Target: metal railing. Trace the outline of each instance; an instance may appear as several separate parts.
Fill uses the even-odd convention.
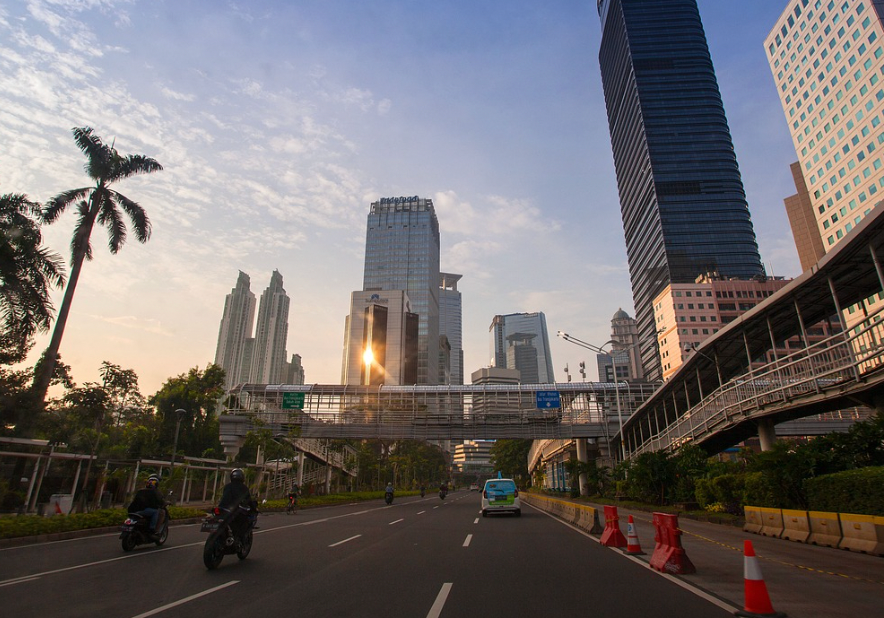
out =
[[[630,458],[648,451],[673,450],[686,442],[702,440],[753,417],[763,416],[773,407],[797,406],[806,401],[837,389],[844,389],[864,383],[872,374],[880,374],[884,364],[884,324],[881,320],[884,308],[869,316],[849,331],[840,333],[732,379],[714,391],[655,435],[650,435],[637,444],[630,444]]]

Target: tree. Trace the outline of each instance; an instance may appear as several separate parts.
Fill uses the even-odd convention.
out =
[[[517,481],[522,481],[522,486],[528,483],[528,454],[532,444],[532,440],[518,439],[504,439],[495,441],[490,450],[491,463],[495,470]]]
[[[38,331],[48,331],[53,314],[53,308],[50,296],[50,288],[54,286],[61,287],[65,283],[63,259],[58,255],[42,247],[42,237],[39,225],[32,217],[40,214],[40,205],[27,199],[26,195],[6,194],[0,196],[0,314],[5,335],[21,349],[25,350],[31,337]]]
[[[154,159],[140,155],[120,155],[113,145],[107,145],[87,127],[71,129],[76,143],[87,159],[85,170],[96,185],[62,192],[48,202],[40,213],[44,222],[51,224],[71,205],[76,202],[79,216],[71,242],[71,271],[49,345],[43,355],[43,361],[34,379],[33,392],[40,401],[44,400],[52,377],[62,337],[83,262],[92,259],[91,234],[96,222],[107,229],[109,251],[117,255],[127,239],[127,229],[120,210],[128,216],[137,240],[143,244],[149,239],[151,231],[149,219],[141,206],[111,188],[114,183],[138,174],[147,174],[162,170],[162,166]]]

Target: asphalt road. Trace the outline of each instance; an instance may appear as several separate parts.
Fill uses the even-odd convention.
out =
[[[28,617],[225,617],[230,616],[429,617],[604,616],[608,618],[647,616],[690,618],[731,616],[732,607],[669,576],[660,575],[620,553],[604,548],[587,536],[524,504],[522,518],[507,516],[481,518],[479,493],[457,492],[441,502],[437,496],[397,499],[391,507],[376,502],[261,516],[251,555],[244,562],[227,555],[218,570],[208,572],[202,564],[202,547],[206,537],[197,525],[173,527],[165,547],[143,546],[124,554],[116,534],[0,550],[0,605],[5,616]]]

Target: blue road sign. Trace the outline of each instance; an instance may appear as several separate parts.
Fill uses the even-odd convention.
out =
[[[559,391],[536,391],[536,406],[538,409],[561,408],[561,403]]]

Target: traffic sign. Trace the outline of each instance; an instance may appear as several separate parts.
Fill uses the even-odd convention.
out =
[[[559,391],[536,391],[536,407],[540,409],[561,408],[561,403]]]
[[[282,409],[303,409],[305,400],[305,394],[302,392],[284,392],[282,399]]]

